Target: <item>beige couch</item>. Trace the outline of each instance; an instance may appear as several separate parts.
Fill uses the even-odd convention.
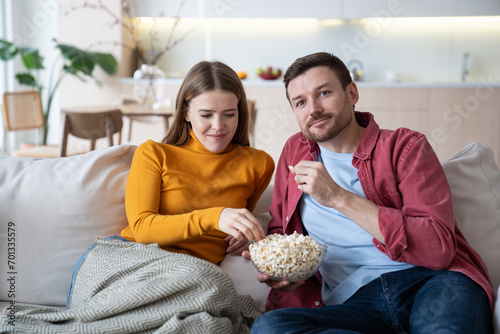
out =
[[[74,265],[79,258],[96,239],[118,234],[127,223],[124,204],[124,191],[129,168],[135,149],[131,144],[96,150],[84,155],[53,159],[40,159],[9,157],[0,157],[0,243],[1,247],[0,268],[4,278],[0,279],[0,308],[6,307],[14,302],[19,305],[26,304],[51,305],[64,308]],[[500,284],[500,190],[500,171],[495,163],[491,148],[474,142],[443,163],[453,194],[454,208],[458,223],[469,241],[482,256],[488,267],[496,292]],[[251,263],[240,257],[227,256],[220,266],[234,281],[238,293],[251,295],[263,311],[268,290],[266,286],[257,282],[255,270]],[[268,210],[273,190],[271,185],[261,199],[254,213],[265,226],[269,218]],[[500,307],[497,301],[495,320],[496,333],[500,333],[498,326],[500,319]]]

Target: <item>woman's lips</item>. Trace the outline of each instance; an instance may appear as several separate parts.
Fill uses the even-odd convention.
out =
[[[218,135],[206,135],[209,137],[215,140],[219,140],[223,139],[226,135],[225,134],[222,134]]]

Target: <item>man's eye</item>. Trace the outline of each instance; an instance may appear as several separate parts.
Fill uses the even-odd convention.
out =
[[[300,107],[304,105],[305,103],[305,102],[301,100],[302,101],[298,101],[295,106],[298,107]]]
[[[320,91],[320,96],[325,96],[329,94],[331,92],[327,91],[322,91],[321,93]]]

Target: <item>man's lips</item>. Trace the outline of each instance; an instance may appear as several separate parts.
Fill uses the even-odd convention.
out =
[[[329,117],[325,117],[325,118],[316,119],[312,120],[307,123],[308,127],[311,127],[320,125],[325,122],[325,121],[329,119]]]

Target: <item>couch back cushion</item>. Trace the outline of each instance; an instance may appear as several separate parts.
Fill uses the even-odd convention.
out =
[[[125,185],[133,155],[136,147],[131,145],[123,145],[96,150],[87,154],[55,159],[38,159],[14,157],[0,157],[0,218],[1,222],[0,241],[3,249],[0,261],[0,271],[15,279],[9,282],[5,279],[0,280],[0,300],[49,305],[65,305],[73,269],[77,261],[96,238],[118,234],[127,224],[124,202]],[[3,254],[8,245],[8,254]]]
[[[488,269],[493,286],[495,291],[500,284],[500,170],[495,161],[493,151],[489,146],[478,143],[471,143],[442,163],[443,168],[446,174],[452,193],[454,212],[457,223],[469,244],[480,254]]]

